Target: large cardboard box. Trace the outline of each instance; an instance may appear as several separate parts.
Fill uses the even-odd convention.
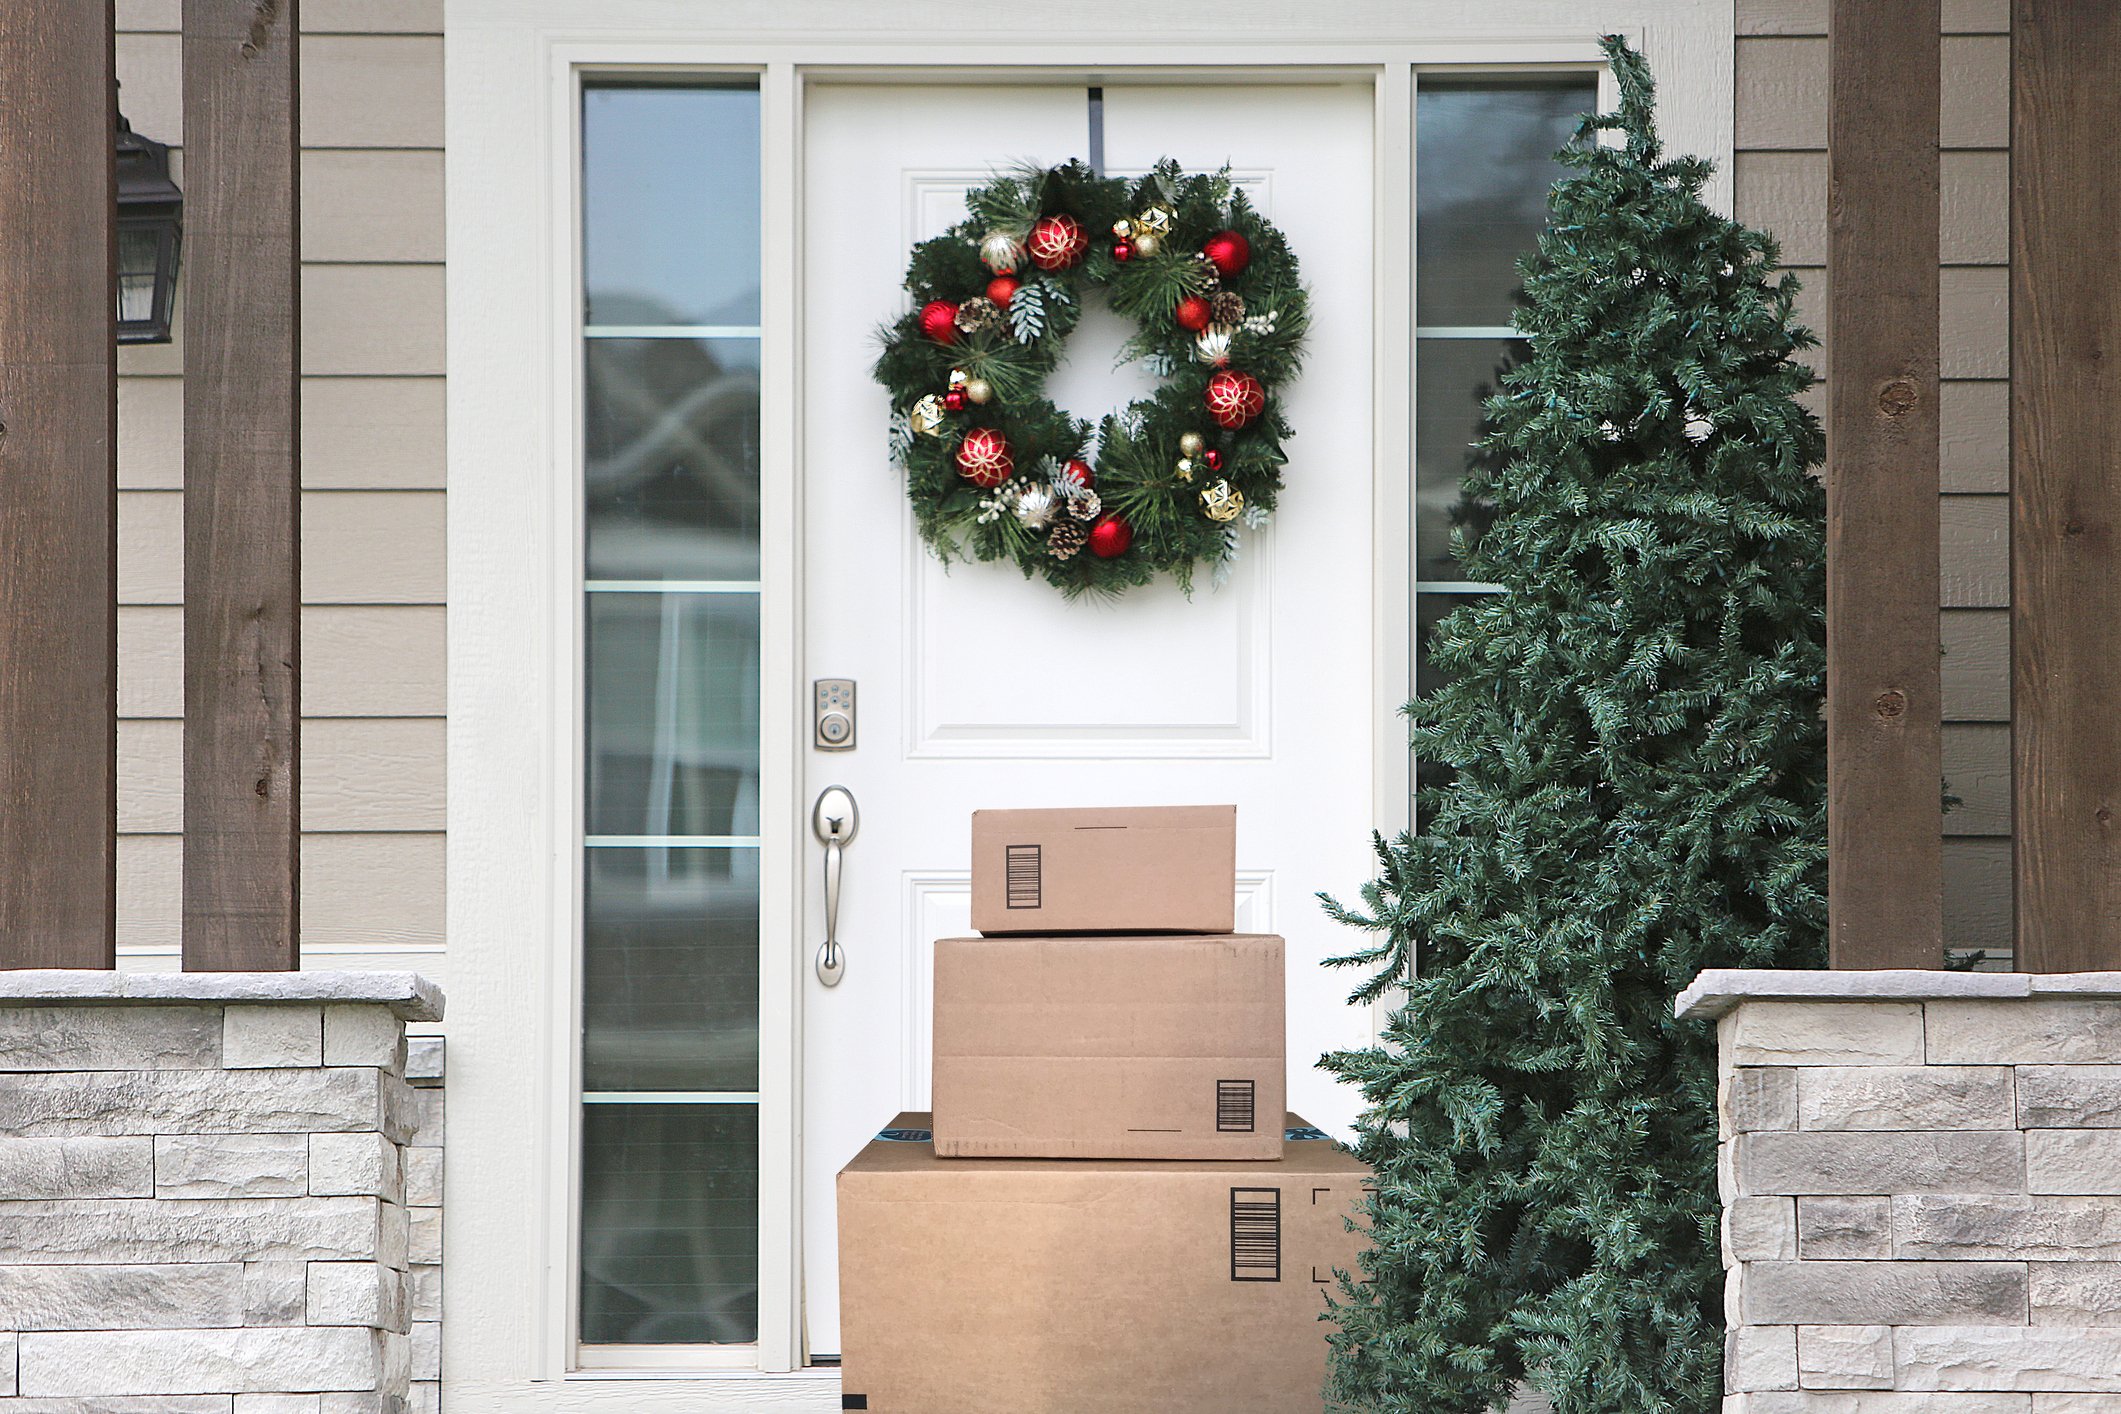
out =
[[[936,1150],[942,1156],[1274,1160],[1280,1157],[1285,1094],[1284,942],[1273,935],[1217,934],[1121,937],[1000,937],[943,939],[934,944],[933,1093]]]
[[[980,810],[972,816],[972,927],[982,934],[1125,933],[1150,932],[1229,933],[1235,926],[1235,809],[1234,805],[1077,809]]]
[[[1322,1409],[1329,1325],[1321,1320],[1336,1268],[1354,1274],[1362,1237],[1347,1230],[1369,1173],[1354,1157],[1289,1115],[1290,1137],[1274,1164],[1236,1166],[1205,1161],[1160,1162],[945,1159],[924,1142],[929,1117],[910,1113],[863,1150],[838,1176],[844,1408],[891,1414],[1294,1414]]]

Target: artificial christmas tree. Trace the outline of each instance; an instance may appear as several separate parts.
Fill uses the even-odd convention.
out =
[[[1663,157],[1652,127],[1652,85],[1642,57],[1609,37],[1621,108],[1582,127],[1526,281],[1517,323],[1531,351],[1503,376],[1467,492],[1494,517],[1476,542],[1461,543],[1466,577],[1503,586],[1441,623],[1430,660],[1447,678],[1412,709],[1417,757],[1445,769],[1421,798],[1419,834],[1379,845],[1383,874],[1341,918],[1385,936],[1340,963],[1371,969],[1358,1000],[1405,994],[1376,1047],[1325,1058],[1366,1096],[1357,1150],[1378,1172],[1363,1280],[1342,1286],[1330,1394],[1352,1408],[1451,1414],[1500,1408],[1520,1383],[1549,1395],[1558,1414],[1706,1414],[1718,1406],[1723,1322],[1714,1159],[1713,1034],[1672,1018],[1671,999],[1703,966],[1817,967],[1824,937],[1823,522],[1820,427],[1795,400],[1811,378],[1791,357],[1815,341],[1791,322],[1794,279],[1774,276],[1776,246],[1704,205],[1705,161]]]

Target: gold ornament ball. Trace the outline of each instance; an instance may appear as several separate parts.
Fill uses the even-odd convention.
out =
[[[1124,217],[1113,222],[1112,233],[1116,239],[1128,239],[1133,233],[1134,227],[1132,222]]]
[[[1243,513],[1245,501],[1242,492],[1231,486],[1227,480],[1220,480],[1202,490],[1200,500],[1204,514],[1213,521],[1221,523],[1232,521]]]
[[[949,388],[964,389],[968,383],[968,376],[963,369],[954,369],[949,372],[948,381]]]
[[[992,385],[988,380],[981,378],[972,378],[963,385],[964,396],[974,404],[983,405],[989,402],[993,395]]]
[[[909,423],[914,433],[931,436],[941,436],[946,418],[944,406],[937,396],[930,394],[919,399],[909,414]]]
[[[1160,239],[1153,234],[1139,233],[1133,238],[1133,247],[1136,255],[1142,257],[1153,257],[1160,252]]]
[[[1190,458],[1181,458],[1176,465],[1176,472],[1180,479],[1188,482],[1192,480],[1195,468],[1195,462]]]
[[[1204,437],[1196,432],[1189,431],[1182,434],[1178,443],[1181,454],[1187,458],[1199,458],[1205,450],[1206,445]]]

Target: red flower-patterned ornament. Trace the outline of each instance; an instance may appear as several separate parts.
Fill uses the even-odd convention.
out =
[[[1117,514],[1104,516],[1091,527],[1088,537],[1088,547],[1095,556],[1109,559],[1124,553],[1131,545],[1133,537],[1132,526]]]
[[[1191,332],[1197,333],[1207,328],[1212,316],[1210,301],[1196,294],[1180,300],[1175,308],[1174,317],[1179,326]]]
[[[1223,278],[1235,276],[1248,265],[1250,257],[1249,243],[1243,235],[1233,230],[1225,230],[1212,235],[1203,243],[1202,252]]]
[[[1218,425],[1228,430],[1238,430],[1247,426],[1263,412],[1265,401],[1264,390],[1258,379],[1248,373],[1225,370],[1217,373],[1210,379],[1204,392],[1204,405]]]
[[[1088,235],[1081,223],[1073,216],[1060,214],[1042,218],[1034,225],[1026,244],[1026,250],[1033,263],[1042,270],[1055,271],[1071,267],[1081,260],[1088,248]]]
[[[958,336],[956,325],[958,306],[950,301],[934,300],[924,305],[918,316],[919,324],[924,335],[935,342],[948,345],[956,343]]]
[[[982,489],[989,489],[1006,481],[1013,471],[1013,462],[1007,440],[1000,432],[990,428],[975,428],[968,432],[958,447],[955,456],[961,475]]]

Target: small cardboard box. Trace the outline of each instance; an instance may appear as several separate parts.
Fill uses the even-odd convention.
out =
[[[982,934],[1138,932],[1229,933],[1235,926],[1235,805],[1077,809],[979,810],[972,817],[972,927]]]
[[[934,944],[933,1095],[936,1152],[946,1157],[1009,1157],[1275,1160],[1281,1156],[1280,1120],[1285,1108],[1284,939],[1273,935],[1217,934],[1137,937],[1004,937],[943,939]]]
[[[1355,1275],[1362,1236],[1347,1229],[1370,1175],[1364,1164],[1292,1115],[1280,1160],[1266,1165],[1166,1162],[944,1159],[924,1141],[928,1116],[909,1113],[856,1156],[837,1176],[844,1407],[879,1414],[1140,1414],[1298,1414],[1322,1409],[1329,1324],[1321,1320],[1336,1268]]]

